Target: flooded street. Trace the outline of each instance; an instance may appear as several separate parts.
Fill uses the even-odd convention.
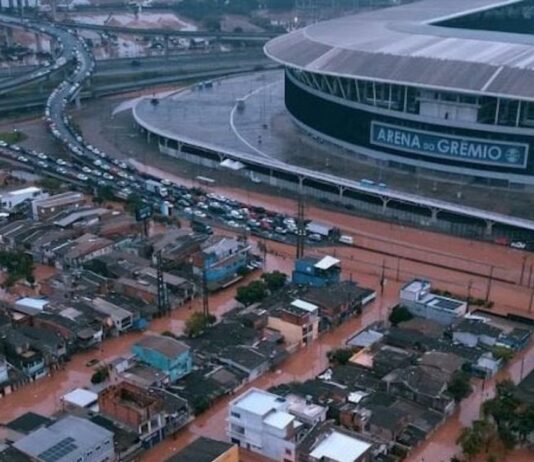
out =
[[[463,239],[366,219],[308,205],[305,212],[308,218],[339,227],[345,233],[354,236],[357,247],[317,247],[306,249],[309,255],[334,255],[341,260],[345,278],[352,278],[362,285],[379,290],[382,274],[386,280],[384,294],[367,307],[362,316],[351,320],[335,331],[324,334],[318,341],[294,354],[276,371],[270,372],[248,385],[263,388],[295,380],[304,380],[314,377],[327,367],[326,353],[331,349],[340,346],[355,332],[377,320],[386,318],[390,310],[398,301],[399,289],[403,283],[415,277],[429,278],[436,287],[462,296],[487,297],[496,303],[492,311],[505,313],[512,311],[526,315],[531,311],[532,291],[528,286],[534,259],[530,254],[504,247],[482,242],[473,242]],[[5,422],[29,410],[49,415],[60,409],[62,395],[74,388],[88,386],[93,370],[85,364],[95,358],[101,361],[109,361],[119,356],[129,354],[132,343],[139,339],[142,333],[130,333],[123,336],[106,340],[102,349],[78,354],[61,370],[8,396],[0,401],[0,421]],[[512,361],[509,368],[495,379],[476,382],[474,392],[430,439],[409,457],[409,462],[432,461],[447,461],[458,451],[455,442],[461,428],[477,418],[481,402],[493,395],[495,381],[509,375],[517,382],[523,369],[524,376],[534,367],[534,348],[530,348]],[[160,462],[189,443],[196,436],[204,435],[219,439],[226,439],[227,397],[217,402],[215,406],[195,420],[174,439],[170,439],[143,455],[142,461]],[[291,199],[267,196],[256,192],[219,187],[209,189],[240,200],[293,215],[296,207]],[[150,331],[160,333],[168,329],[180,335],[183,331],[185,321],[195,310],[201,310],[201,300],[196,300],[174,312],[168,317],[158,319],[151,322]],[[270,271],[276,269],[291,274],[295,249],[289,245],[268,241],[265,270]],[[259,276],[259,272],[249,276],[233,287],[210,296],[210,311],[219,316],[233,308],[235,302],[233,298],[237,287]],[[245,462],[260,462],[264,459],[256,455],[245,454],[242,458]],[[517,450],[510,462],[524,462],[523,452]],[[191,185],[190,181],[172,177],[175,181]],[[260,239],[253,237],[249,240],[255,245]]]

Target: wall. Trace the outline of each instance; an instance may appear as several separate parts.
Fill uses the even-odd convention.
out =
[[[268,327],[278,331],[282,334],[286,343],[291,346],[296,345],[303,345],[303,326],[292,324],[281,319],[273,316],[269,316],[268,321]],[[313,327],[311,336],[314,341],[318,335],[318,319],[316,319],[312,324]]]
[[[216,458],[213,462],[239,462],[239,450],[238,446],[235,445],[223,454]]]
[[[488,126],[486,130],[448,127],[444,125],[426,123],[421,121],[412,121],[405,118],[402,113],[387,115],[380,115],[372,113],[370,109],[352,107],[320,97],[298,86],[286,76],[285,83],[285,101],[287,109],[294,117],[307,126],[330,137],[355,145],[394,155],[401,161],[408,158],[444,165],[459,166],[472,169],[474,171],[489,171],[501,173],[507,172],[522,175],[534,173],[534,142],[530,136],[494,132],[493,126]],[[369,137],[371,120],[383,122],[405,127],[458,135],[467,137],[488,139],[498,141],[508,141],[526,143],[530,145],[530,154],[527,169],[512,168],[504,166],[486,165],[447,159],[406,152],[384,147],[378,148],[370,143]]]

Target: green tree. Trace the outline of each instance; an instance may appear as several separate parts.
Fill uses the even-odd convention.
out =
[[[267,285],[261,280],[251,281],[247,286],[239,287],[236,294],[236,300],[246,306],[262,301],[267,295]]]
[[[101,202],[106,201],[111,201],[115,199],[113,188],[109,185],[105,185],[107,186],[98,187],[96,191],[96,194],[95,199],[97,199],[101,201]]]
[[[51,177],[44,177],[37,183],[44,189],[52,193],[55,193],[61,190],[61,183],[58,179]]]
[[[263,273],[261,277],[266,284],[269,291],[272,292],[276,291],[284,287],[287,281],[287,275],[284,273],[276,270],[271,272]]]
[[[403,322],[411,320],[413,316],[407,308],[401,305],[394,307],[392,311],[389,316],[389,321],[394,327]]]
[[[109,377],[109,371],[107,367],[103,366],[104,367],[99,367],[93,374],[91,378],[91,383],[96,384],[101,383],[108,379]]]
[[[505,363],[509,361],[513,358],[514,354],[513,350],[509,348],[502,346],[494,346],[492,350],[492,353],[494,357],[498,359],[502,359]]]
[[[203,333],[207,327],[208,327],[216,321],[215,315],[210,315],[206,316],[200,312],[194,312],[186,322],[184,331],[187,336],[191,338],[197,337]]]
[[[25,253],[20,251],[16,252],[6,251],[0,251],[0,267],[4,268],[7,273],[7,277],[4,283],[4,287],[10,287],[16,283],[20,279],[26,279],[28,282],[35,281],[33,274],[34,265],[32,257]]]
[[[491,443],[495,440],[496,432],[495,426],[490,422],[486,420],[475,420],[471,427],[462,429],[462,431],[457,441],[466,457],[470,460],[482,451],[487,454],[489,452]]]
[[[462,453],[466,456],[468,460],[471,460],[483,450],[484,444],[479,434],[474,431],[472,427],[463,428],[459,437],[456,443],[462,448]]]
[[[330,362],[335,365],[343,365],[347,364],[354,353],[351,348],[337,348],[339,349],[332,350],[327,353],[327,356]]]
[[[450,381],[448,385],[448,391],[455,400],[457,402],[459,402],[468,396],[471,392],[470,377],[466,372],[462,371],[457,371],[453,376]]]

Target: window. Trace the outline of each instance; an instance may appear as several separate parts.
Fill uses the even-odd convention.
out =
[[[292,450],[290,448],[286,448],[285,450],[285,454],[288,455],[292,455]]]
[[[240,413],[233,411],[231,411],[231,416],[236,418],[238,419],[242,418],[241,417]]]

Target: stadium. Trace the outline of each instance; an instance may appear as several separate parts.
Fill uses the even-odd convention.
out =
[[[285,68],[285,105],[295,123],[313,135],[395,168],[431,170],[484,179],[492,184],[534,184],[534,77],[534,38],[530,14],[534,9],[533,1],[449,0],[425,0],[418,2],[317,23],[271,40],[265,47],[266,54]]]

